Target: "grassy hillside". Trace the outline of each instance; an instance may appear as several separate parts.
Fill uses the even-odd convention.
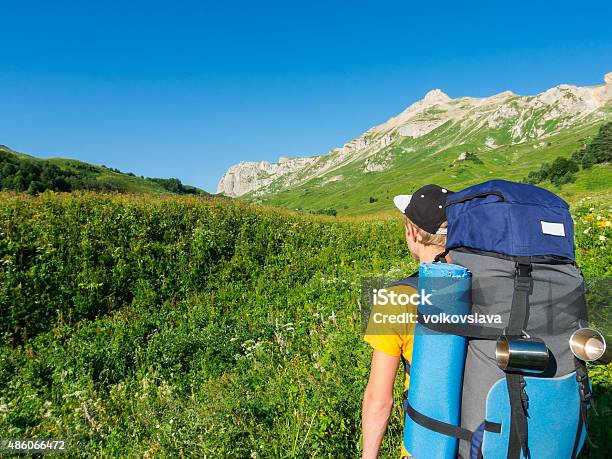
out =
[[[360,284],[368,276],[402,277],[416,268],[407,253],[399,219],[337,218],[304,215],[208,198],[124,196],[88,193],[27,195],[0,192],[0,431],[4,438],[49,437],[70,439],[73,457],[235,457],[239,458],[296,457],[355,457],[359,455],[361,398],[367,377],[370,351],[360,337]],[[585,199],[573,209],[577,227],[578,260],[587,277],[612,276],[612,232],[609,200]],[[591,371],[598,404],[590,430],[595,447],[581,457],[607,458],[612,385],[612,367],[600,367]],[[397,457],[401,436],[401,406],[397,404],[381,458]]]
[[[455,190],[493,178],[501,178],[518,181],[524,179],[530,172],[538,170],[543,162],[549,162],[558,157],[567,158],[590,142],[597,133],[602,123],[600,122],[576,128],[569,129],[541,140],[512,145],[508,144],[492,149],[484,147],[486,137],[493,139],[500,143],[509,141],[501,128],[497,133],[488,130],[472,133],[470,143],[462,143],[440,150],[438,144],[452,143],[454,129],[451,124],[441,126],[425,136],[415,139],[407,138],[380,153],[381,157],[389,156],[395,158],[392,167],[381,172],[363,172],[363,164],[359,162],[352,163],[334,171],[332,175],[341,175],[344,179],[325,183],[325,178],[314,179],[303,185],[263,197],[245,196],[257,202],[294,209],[313,211],[334,208],[339,215],[355,215],[384,212],[392,209],[392,197],[397,194],[408,193],[427,183],[436,183]],[[589,170],[578,172],[576,182],[558,187],[547,181],[539,184],[570,200],[576,200],[588,193],[608,190],[612,181],[612,171],[609,165],[599,165]],[[458,161],[459,155],[468,152],[472,154],[472,159]]]
[[[7,147],[0,145],[0,190],[25,191],[33,195],[48,189],[55,191],[69,191],[82,190],[111,191],[137,193],[150,193],[155,194],[164,193],[208,195],[205,191],[198,188],[183,184],[177,179],[147,178],[104,166],[95,165],[72,159],[57,158],[41,159],[11,150]]]

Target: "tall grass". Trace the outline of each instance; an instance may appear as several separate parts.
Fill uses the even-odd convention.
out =
[[[70,195],[46,193],[36,197],[4,193],[0,197],[0,427],[3,438],[62,437],[71,440],[71,457],[355,457],[359,455],[361,398],[367,377],[370,351],[360,338],[359,283],[363,276],[386,274],[401,277],[416,267],[406,252],[401,225],[397,220],[355,220],[297,214],[207,198],[123,196],[83,193]],[[580,259],[587,261],[590,275],[609,275],[609,259],[594,256],[610,252],[609,239],[599,240],[609,228],[585,219],[596,212],[586,208],[578,219],[579,227],[593,226],[594,237],[580,239]],[[600,369],[594,373],[595,388],[605,401],[594,419],[594,441],[600,445],[589,457],[605,457],[611,375]],[[401,436],[401,407],[397,404],[382,457],[396,457]]]

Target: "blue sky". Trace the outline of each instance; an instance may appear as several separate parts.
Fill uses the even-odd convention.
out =
[[[2,43],[0,47],[0,144],[40,157],[70,157],[148,176],[180,178],[184,182],[212,191],[227,167],[242,160],[276,160],[280,156],[322,154],[394,115],[435,87],[454,97],[490,95],[508,89],[523,95],[534,94],[560,83],[590,85],[603,83],[603,74],[612,71],[612,7],[604,2],[413,2],[311,1],[253,2],[59,1],[24,2],[2,2]]]

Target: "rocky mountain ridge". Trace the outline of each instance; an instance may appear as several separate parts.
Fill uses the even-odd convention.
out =
[[[477,143],[481,149],[490,150],[505,145],[513,145],[546,138],[567,128],[612,117],[612,72],[605,75],[605,85],[582,87],[562,84],[534,96],[523,96],[507,91],[485,98],[463,97],[452,99],[439,89],[430,90],[424,98],[412,104],[401,113],[385,122],[369,129],[360,136],[323,155],[292,158],[281,157],[278,162],[242,162],[230,167],[218,184],[217,192],[229,196],[261,196],[288,189],[315,179],[323,179],[318,185],[342,180],[344,176],[333,172],[349,164],[359,163],[363,173],[374,173],[386,170],[402,155],[417,153],[424,145],[435,150],[442,150],[451,146]]]

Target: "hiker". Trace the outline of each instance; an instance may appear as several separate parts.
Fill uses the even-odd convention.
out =
[[[406,397],[409,381],[409,367],[411,359],[413,341],[414,321],[393,321],[396,323],[376,323],[372,319],[377,312],[390,316],[401,316],[406,313],[416,314],[416,306],[414,302],[390,304],[392,301],[386,301],[384,307],[374,304],[364,339],[373,349],[369,380],[364,394],[362,416],[363,450],[363,459],[376,458],[387,428],[393,404],[393,387],[400,360],[404,363],[404,393]],[[445,209],[446,198],[453,192],[432,183],[419,189],[412,195],[399,195],[394,198],[394,204],[404,215],[404,225],[406,241],[411,255],[420,263],[430,263],[445,251],[447,225]],[[417,292],[417,272],[385,289],[387,298],[391,298],[395,295],[401,295],[405,298],[414,297]],[[409,456],[402,444],[402,458]]]
[[[518,459],[522,457],[544,459],[576,458],[584,445],[592,394],[585,360],[593,360],[575,345],[585,337],[599,333],[588,327],[584,278],[576,263],[573,220],[567,203],[550,191],[530,185],[499,180],[492,180],[466,188],[447,199],[442,198],[443,190],[418,190],[411,198],[395,197],[399,210],[405,207],[407,240],[411,253],[421,262],[419,282],[413,275],[390,286],[384,293],[399,299],[396,289],[403,288],[414,294],[422,314],[416,329],[414,321],[397,320],[401,306],[385,307],[388,302],[378,291],[373,292],[373,309],[364,338],[374,348],[370,378],[364,397],[363,412],[363,458],[376,457],[390,417],[394,381],[400,358],[405,364],[405,388],[411,376],[410,399],[405,395],[404,455],[442,459]],[[482,323],[427,321],[428,311],[464,311],[467,303],[473,316],[497,317],[497,327]],[[457,284],[450,289],[431,282],[452,277]],[[437,241],[423,237],[423,231],[441,239]],[[417,310],[415,304],[404,303],[403,309]],[[436,339],[429,339],[424,329],[435,332]],[[597,345],[603,353],[605,345],[603,336]],[[448,231],[445,239],[443,224],[445,218]],[[376,318],[390,318],[380,324]]]

